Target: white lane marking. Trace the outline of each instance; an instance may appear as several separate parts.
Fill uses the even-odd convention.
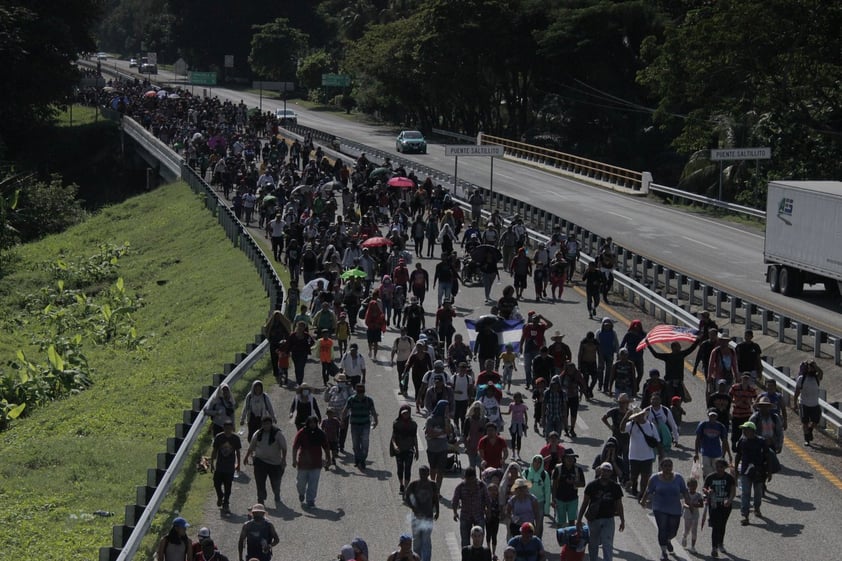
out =
[[[605,211],[606,213],[614,215],[629,221],[633,221],[633,218],[630,217],[622,214],[611,211]]]
[[[454,532],[447,532],[445,538],[446,543],[450,554],[450,559],[462,559],[461,537]]]
[[[718,247],[713,245],[702,242],[690,237],[681,235],[681,237],[686,240],[696,244],[701,245],[714,250],[719,249]]]

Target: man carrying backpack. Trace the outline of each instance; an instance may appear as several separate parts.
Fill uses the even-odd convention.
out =
[[[256,559],[260,561],[269,561],[272,556],[272,548],[280,542],[279,537],[273,525],[265,519],[266,510],[263,504],[258,503],[251,508],[252,518],[243,525],[238,541],[239,561]]]

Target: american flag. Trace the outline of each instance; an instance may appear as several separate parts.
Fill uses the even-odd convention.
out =
[[[648,333],[646,338],[637,345],[636,350],[641,351],[649,344],[678,342],[693,342],[697,339],[698,330],[693,328],[673,325],[661,324],[651,329]]]

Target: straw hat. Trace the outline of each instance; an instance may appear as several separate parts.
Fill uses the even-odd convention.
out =
[[[529,489],[530,487],[531,489],[531,483],[527,480],[523,478],[519,478],[517,479],[516,479],[513,485],[512,489],[525,488]]]

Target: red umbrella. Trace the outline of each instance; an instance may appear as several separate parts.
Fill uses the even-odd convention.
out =
[[[373,248],[374,247],[381,247],[392,246],[394,242],[384,237],[371,237],[364,241],[361,245],[363,247]]]
[[[143,93],[144,97],[148,98],[152,98],[157,96],[157,92],[153,90],[150,90],[150,91]]]
[[[387,184],[392,187],[396,188],[407,189],[413,188],[416,186],[415,182],[411,179],[407,177],[400,176],[396,176],[388,180]]]

